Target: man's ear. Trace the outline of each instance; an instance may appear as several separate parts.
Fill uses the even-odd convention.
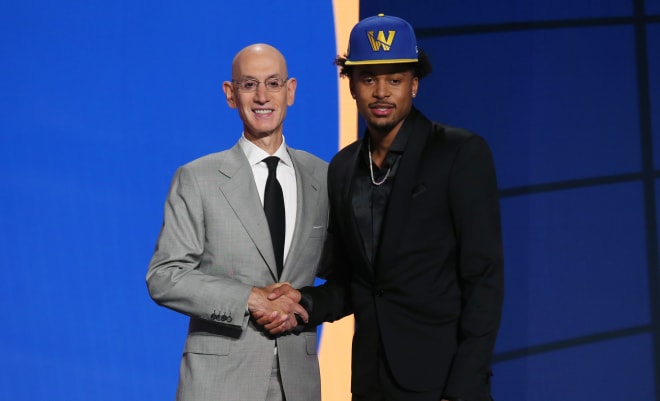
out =
[[[236,108],[236,105],[232,83],[226,80],[223,84],[223,91],[225,94],[226,99],[227,103],[230,108]]]
[[[294,103],[295,97],[295,93],[297,86],[297,82],[296,78],[293,78],[293,77],[288,79],[286,84],[287,96],[287,106],[292,106]]]

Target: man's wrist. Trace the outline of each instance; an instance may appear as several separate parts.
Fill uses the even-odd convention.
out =
[[[299,302],[300,305],[307,311],[308,315],[312,313],[313,303],[312,296],[303,289],[300,289],[301,298]]]
[[[303,290],[299,290],[301,295],[301,300],[300,298],[299,304],[307,311],[308,317],[311,313],[312,303],[312,298],[310,294],[306,294]],[[294,334],[298,334],[307,329],[308,324],[304,322],[300,316],[296,314],[295,316],[298,324],[292,331]]]

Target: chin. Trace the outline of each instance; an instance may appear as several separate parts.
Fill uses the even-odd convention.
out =
[[[392,129],[397,125],[393,122],[375,121],[370,124],[371,128],[379,132],[388,132],[392,130]]]

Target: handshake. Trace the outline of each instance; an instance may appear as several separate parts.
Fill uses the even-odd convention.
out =
[[[272,335],[278,335],[287,333],[293,330],[299,325],[305,325],[308,321],[308,312],[299,304],[302,297],[300,292],[292,287],[289,283],[277,283],[264,287],[253,287],[248,299],[248,309],[254,321]]]

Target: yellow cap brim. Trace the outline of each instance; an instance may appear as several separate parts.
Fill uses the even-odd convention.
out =
[[[352,61],[346,60],[344,64],[348,66],[355,65],[362,65],[385,64],[409,63],[419,62],[418,59],[390,59],[386,60],[368,60]]]

